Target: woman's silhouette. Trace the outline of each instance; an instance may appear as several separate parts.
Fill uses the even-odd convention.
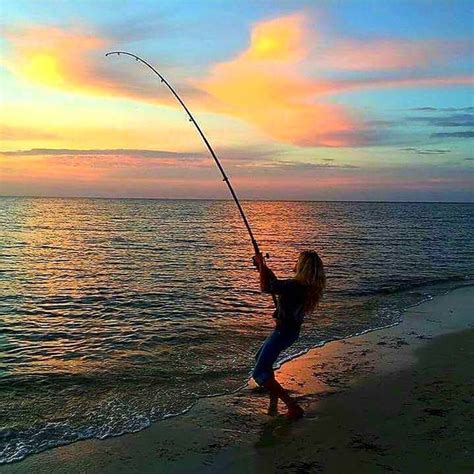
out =
[[[276,327],[262,345],[256,356],[256,363],[252,376],[258,385],[266,387],[270,393],[270,401],[269,414],[276,414],[278,399],[282,400],[288,408],[287,417],[296,418],[303,416],[304,411],[277,381],[274,376],[273,365],[281,352],[291,346],[298,338],[305,315],[311,314],[314,310],[322,296],[326,281],[324,267],[321,259],[315,251],[305,251],[300,254],[294,269],[296,273],[294,278],[282,280],[277,278],[272,271],[268,268],[262,255],[259,254],[253,257],[254,263],[260,274],[260,287],[263,292],[278,295],[278,304],[273,316],[276,322]]]

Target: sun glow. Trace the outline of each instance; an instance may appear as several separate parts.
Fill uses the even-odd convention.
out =
[[[251,36],[251,43],[249,49],[243,54],[251,59],[259,60],[282,61],[295,61],[303,58],[305,54],[304,41],[304,19],[299,13],[262,22],[254,26]]]
[[[25,65],[25,72],[28,77],[35,81],[51,85],[59,85],[64,81],[59,71],[58,62],[54,56],[44,53],[34,54]]]
[[[269,54],[278,50],[279,46],[278,40],[276,38],[268,37],[261,37],[256,39],[254,47],[255,52],[263,56]]]

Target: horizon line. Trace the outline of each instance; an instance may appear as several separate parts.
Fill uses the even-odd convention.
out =
[[[474,201],[434,201],[392,200],[370,200],[342,199],[338,200],[330,199],[326,200],[322,199],[277,199],[255,198],[239,198],[240,201],[251,202],[320,202],[343,203],[379,203],[434,204],[474,204]],[[94,196],[46,196],[24,195],[0,195],[0,198],[17,198],[40,199],[80,199],[115,200],[141,200],[174,201],[229,201],[234,202],[233,198],[201,198],[145,197],[116,197]]]

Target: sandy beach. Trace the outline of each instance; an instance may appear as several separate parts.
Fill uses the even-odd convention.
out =
[[[366,473],[389,472],[472,473],[474,466],[474,433],[472,429],[474,384],[472,369],[474,361],[474,287],[466,286],[407,310],[401,324],[344,340],[328,343],[284,364],[277,373],[277,378],[298,397],[307,414],[301,421],[289,422],[282,416],[272,418],[266,415],[267,395],[259,391],[252,382],[238,392],[231,395],[202,399],[186,414],[158,422],[141,432],[103,440],[85,440],[28,457],[21,462],[0,466],[1,473],[117,473],[121,472],[192,473],[270,473],[274,472],[303,473],[309,472],[340,473],[349,472]]]

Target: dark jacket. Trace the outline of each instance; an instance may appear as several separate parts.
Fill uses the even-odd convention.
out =
[[[279,280],[275,277],[269,280],[268,292],[278,295],[278,304],[273,316],[276,321],[276,328],[282,331],[299,331],[301,325],[304,319],[304,306],[307,293],[307,288],[296,280],[292,279]]]

